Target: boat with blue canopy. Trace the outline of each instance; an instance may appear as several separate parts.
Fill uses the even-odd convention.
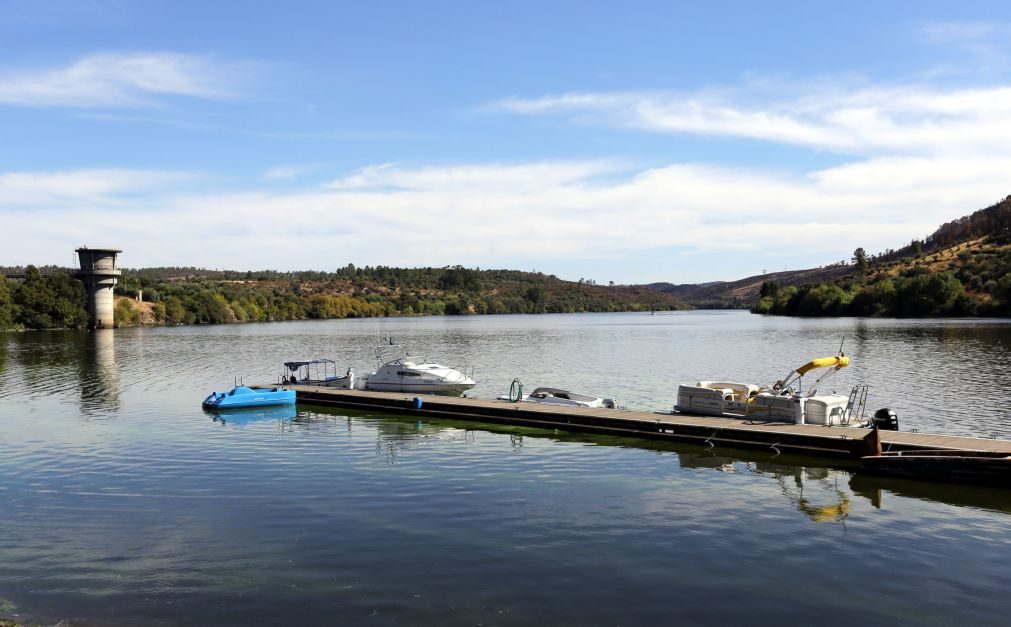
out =
[[[353,369],[349,367],[344,376],[338,377],[337,372],[336,361],[321,357],[316,359],[284,362],[284,371],[281,376],[281,384],[334,387],[341,389],[354,389],[355,377]]]

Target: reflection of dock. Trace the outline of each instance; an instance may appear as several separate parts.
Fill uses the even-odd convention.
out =
[[[856,459],[869,453],[864,438],[872,432],[865,429],[779,423],[750,423],[733,419],[682,414],[658,414],[648,412],[585,408],[423,395],[421,408],[415,408],[415,395],[293,385],[299,402],[364,410],[444,418],[450,418],[542,428],[576,431],[744,448],[755,448],[813,456]],[[1005,452],[1011,455],[1011,441],[890,431],[881,431],[880,436],[884,450],[905,450],[954,449]]]

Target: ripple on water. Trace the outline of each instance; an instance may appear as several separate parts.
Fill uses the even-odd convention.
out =
[[[377,327],[442,363],[478,365],[478,397],[503,393],[512,379],[610,396],[637,408],[670,406],[676,382],[722,375],[761,382],[837,347],[842,334],[855,365],[834,383],[840,390],[861,379],[873,384],[873,400],[891,398],[905,425],[952,433],[993,431],[1009,435],[1005,405],[982,402],[987,390],[998,389],[1009,362],[1007,325],[910,321],[790,321],[738,314],[693,314],[681,316],[598,316],[356,321],[168,329],[132,329],[105,335],[15,334],[0,354],[0,493],[5,519],[0,541],[0,595],[36,622],[56,622],[67,615],[118,623],[367,622],[418,624],[643,624],[752,622],[757,614],[769,622],[996,622],[1005,616],[1001,592],[1011,584],[1007,495],[981,490],[949,490],[884,481],[852,488],[849,474],[805,460],[609,438],[447,421],[426,421],[299,407],[293,415],[204,413],[198,401],[242,375],[247,382],[273,379],[283,359],[324,355],[365,371]],[[52,376],[36,382],[43,365]]]

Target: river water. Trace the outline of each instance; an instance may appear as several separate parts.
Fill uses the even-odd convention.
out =
[[[465,317],[297,322],[203,327],[141,328],[93,333],[45,332],[0,335],[0,616],[25,622],[95,624],[653,625],[679,623],[1004,623],[1011,572],[1011,492],[864,478],[815,459],[453,421],[432,421],[306,406],[217,416],[200,410],[200,399],[242,377],[247,383],[275,381],[285,360],[326,356],[364,373],[371,369],[377,332],[443,364],[472,368],[479,383],[469,395],[487,398],[506,393],[513,378],[612,398],[635,409],[670,409],[678,382],[715,378],[769,383],[809,360],[844,350],[854,362],[821,388],[847,392],[855,382],[871,384],[871,409],[887,406],[898,412],[902,429],[1011,439],[1011,324],[999,320],[805,320],[755,316],[742,312],[679,312],[675,313]]]

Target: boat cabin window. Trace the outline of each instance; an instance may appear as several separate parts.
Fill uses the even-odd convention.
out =
[[[399,376],[416,377],[421,375],[420,373],[409,371],[398,371],[397,374]]]

